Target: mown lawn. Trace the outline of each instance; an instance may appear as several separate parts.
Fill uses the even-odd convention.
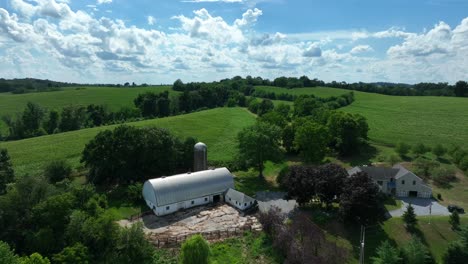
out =
[[[156,126],[168,129],[176,135],[180,137],[195,137],[208,145],[208,159],[215,161],[225,161],[230,160],[236,155],[236,138],[239,131],[255,122],[255,116],[245,109],[239,108],[218,108],[179,116],[128,123],[126,124],[139,127]],[[108,129],[113,129],[117,125],[112,125],[62,133],[27,139],[0,143],[0,148],[7,148],[10,155],[17,175],[22,175],[27,173],[34,174],[39,173],[47,162],[57,159],[66,159],[76,168],[80,167],[79,159],[86,143],[90,141],[98,132]]]
[[[468,149],[468,98],[442,97],[420,96],[392,96],[354,91],[356,100],[350,105],[340,109],[340,110],[352,113],[358,113],[366,117],[370,126],[369,137],[373,142],[385,145],[395,145],[398,141],[403,141],[410,144],[421,142],[432,146],[439,142],[447,147],[453,144],[462,146]],[[274,87],[265,87],[259,86],[254,88],[279,94],[282,93],[288,93],[297,95],[304,94],[313,94],[320,97],[324,97],[335,96],[350,92],[350,90],[320,87],[310,88],[289,89]]]
[[[119,88],[113,87],[85,87],[64,88],[62,91],[42,92],[20,94],[4,93],[0,93],[0,116],[11,115],[13,116],[22,111],[28,102],[33,102],[50,110],[59,110],[68,105],[81,105],[85,106],[91,104],[106,105],[109,111],[115,111],[123,107],[134,107],[133,100],[141,93],[149,91],[160,93],[158,92],[168,91],[171,93],[178,93],[171,89],[171,86],[128,87],[123,87]],[[0,131],[6,134],[6,125],[0,119]]]

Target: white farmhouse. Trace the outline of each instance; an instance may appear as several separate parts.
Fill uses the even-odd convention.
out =
[[[413,197],[430,198],[432,195],[432,189],[419,177],[399,164],[391,168],[367,166],[355,167],[347,171],[350,176],[358,172],[366,172],[378,186],[383,193],[394,195],[401,197]]]
[[[143,196],[147,204],[157,216],[161,216],[175,212],[179,210],[210,203],[222,201],[227,190],[234,187],[234,183],[233,176],[227,168],[216,169],[200,171],[153,179],[146,181],[143,186]]]

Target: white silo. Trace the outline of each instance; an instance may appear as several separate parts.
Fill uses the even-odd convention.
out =
[[[207,170],[207,147],[204,143],[200,142],[194,145],[194,171],[200,171]]]

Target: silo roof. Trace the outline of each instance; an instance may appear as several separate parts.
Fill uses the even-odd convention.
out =
[[[230,188],[234,188],[233,176],[227,168],[219,168],[217,169],[207,170],[190,173],[180,174],[172,176],[153,179],[148,181],[152,186],[153,188],[157,206],[163,206],[180,202],[224,192]]]
[[[194,147],[195,150],[206,150],[207,148],[206,144],[203,143],[203,142],[199,142],[195,144]]]

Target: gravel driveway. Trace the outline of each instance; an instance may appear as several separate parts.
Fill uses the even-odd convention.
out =
[[[431,215],[449,215],[451,214],[446,207],[440,204],[436,200],[425,198],[398,198],[402,201],[403,205],[400,209],[390,211],[389,214],[393,217],[398,217],[402,216],[405,211],[408,204],[412,205],[415,211],[415,214],[419,216],[425,216],[430,215],[430,211],[431,209]],[[429,208],[432,204],[432,209]]]

